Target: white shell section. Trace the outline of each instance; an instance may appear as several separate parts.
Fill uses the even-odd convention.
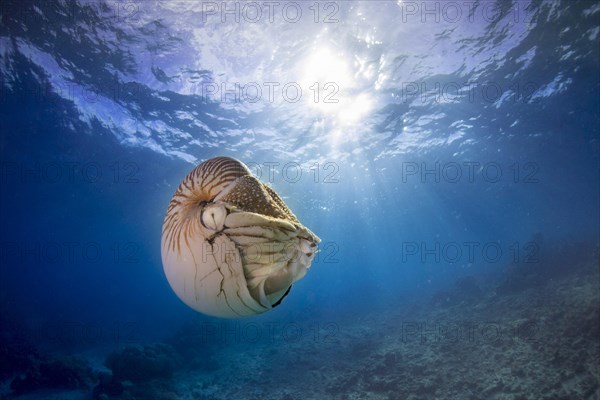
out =
[[[247,167],[237,159],[218,157],[206,161],[191,171],[178,188],[169,205],[163,226],[161,249],[164,270],[171,287],[182,301],[199,312],[218,317],[238,317],[255,315],[272,309],[287,295],[292,284],[303,277],[310,266],[320,239],[300,223],[275,192],[252,176]]]

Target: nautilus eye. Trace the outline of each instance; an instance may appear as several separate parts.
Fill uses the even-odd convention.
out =
[[[278,305],[289,292],[292,284],[304,276],[312,261],[320,239],[307,228],[303,226],[274,190],[257,179],[242,162],[228,157],[218,157],[203,162],[190,172],[177,189],[168,207],[162,231],[161,251],[164,270],[169,283],[180,299],[193,309],[206,314],[221,317],[238,317],[255,315],[269,310]]]
[[[208,229],[216,231],[221,231],[224,227],[225,219],[227,212],[223,205],[212,204],[204,208],[201,212],[201,217],[203,225]]]

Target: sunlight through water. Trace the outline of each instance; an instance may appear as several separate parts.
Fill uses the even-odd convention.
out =
[[[369,113],[374,107],[373,98],[368,94],[359,90],[358,80],[361,76],[360,65],[359,61],[351,62],[352,58],[344,51],[325,46],[315,48],[299,63],[301,71],[300,86],[310,94],[305,97],[305,103],[308,107],[307,111],[321,120],[325,126],[330,127],[327,135],[329,144],[334,147],[342,141],[356,139],[354,129]]]

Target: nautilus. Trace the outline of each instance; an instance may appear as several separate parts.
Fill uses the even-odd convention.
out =
[[[256,315],[270,310],[279,305],[288,294],[292,285],[305,275],[315,255],[320,239],[300,222],[276,192],[253,175],[247,166],[240,161],[227,157],[216,157],[203,162],[190,172],[178,187],[169,204],[162,229],[161,250],[164,271],[170,285],[179,298],[190,307],[202,313],[214,316],[231,318]]]

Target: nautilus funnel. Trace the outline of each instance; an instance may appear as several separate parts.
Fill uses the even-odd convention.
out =
[[[219,317],[234,317],[251,316],[265,312],[280,304],[289,292],[292,284],[304,276],[312,261],[320,239],[307,228],[303,226],[274,190],[257,179],[241,161],[226,157],[217,157],[203,162],[190,172],[177,189],[168,207],[162,230],[161,248],[163,267],[170,285],[180,299],[193,309],[206,314]]]

